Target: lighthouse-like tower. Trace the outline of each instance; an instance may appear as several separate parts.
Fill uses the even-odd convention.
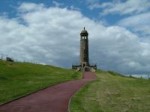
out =
[[[80,70],[85,71],[90,71],[98,69],[97,68],[96,64],[94,65],[90,65],[89,60],[89,46],[88,33],[86,29],[85,30],[85,26],[84,29],[81,31],[80,36],[80,64],[78,65],[72,65],[72,69]]]
[[[86,31],[84,26],[84,29],[81,31],[80,36],[80,64],[82,67],[89,66],[89,50],[88,47],[89,49],[88,44],[88,34],[87,29]]]

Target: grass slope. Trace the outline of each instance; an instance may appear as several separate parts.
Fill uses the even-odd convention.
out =
[[[102,71],[97,73],[97,80],[93,82],[90,83],[79,91],[72,99],[70,107],[71,108],[71,112],[149,112],[150,108],[150,80],[148,80],[132,78],[123,77],[115,74],[116,73],[110,72],[102,72]]]
[[[80,77],[80,74],[72,70],[69,70],[51,66],[34,64],[28,63],[12,63],[0,60],[0,104],[17,98],[38,90],[58,83],[70,80],[77,79]]]

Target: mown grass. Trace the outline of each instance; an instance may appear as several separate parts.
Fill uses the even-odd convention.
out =
[[[72,99],[70,107],[71,108],[71,112],[149,112],[150,108],[150,80],[139,79],[133,78],[129,78],[118,75],[115,75],[115,74],[111,72],[107,72],[99,71],[97,74],[97,80],[95,81],[90,83],[81,89]]]
[[[28,63],[13,63],[0,60],[0,104],[4,103],[17,98],[28,94],[38,90],[55,84],[66,81],[75,79],[79,79],[81,77],[80,74],[72,70],[69,70],[61,68],[45,65],[34,64]]]

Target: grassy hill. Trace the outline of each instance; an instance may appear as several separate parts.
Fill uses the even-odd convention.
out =
[[[129,78],[121,76],[112,72],[106,72],[101,71],[97,72],[97,80],[90,83],[81,89],[72,99],[70,107],[71,108],[71,112],[149,112],[150,108],[150,80],[139,79],[133,78]]]
[[[38,90],[55,84],[66,81],[81,78],[80,73],[78,73],[72,70],[69,70],[61,68],[45,65],[34,64],[28,63],[23,63],[15,62],[13,63],[0,60],[0,104],[17,98],[28,94]]]

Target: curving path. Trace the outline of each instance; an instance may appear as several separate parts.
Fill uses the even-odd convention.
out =
[[[96,79],[96,75],[94,73],[90,72],[85,72],[83,78],[84,79],[78,80],[70,81],[53,86],[50,87],[32,94],[28,96],[22,98],[6,104],[0,106],[0,112],[66,112],[68,111],[68,107],[69,101],[72,95],[77,91],[83,86],[89,82],[90,81]]]

